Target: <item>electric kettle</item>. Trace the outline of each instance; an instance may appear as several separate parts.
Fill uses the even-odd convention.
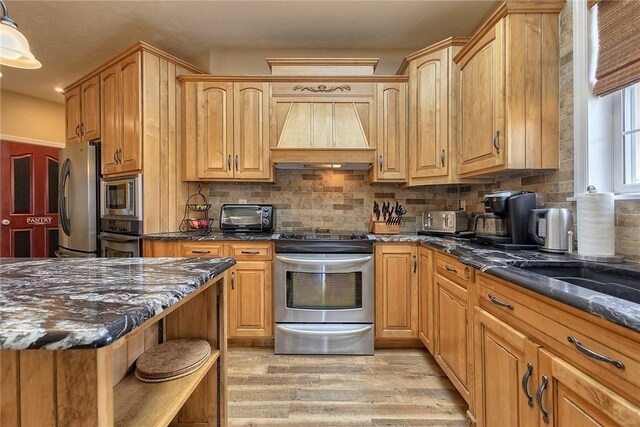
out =
[[[567,209],[563,208],[551,208],[549,209],[531,209],[529,213],[529,224],[528,228],[529,236],[538,244],[541,251],[556,253],[564,253],[568,251],[568,232],[573,230],[573,220],[571,212]]]

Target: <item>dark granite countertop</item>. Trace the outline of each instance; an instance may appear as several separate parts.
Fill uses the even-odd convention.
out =
[[[629,263],[616,265],[579,261],[571,259],[567,256],[530,250],[503,250],[484,245],[473,243],[466,239],[442,236],[426,236],[413,233],[396,235],[376,235],[376,242],[410,242],[437,249],[457,257],[460,262],[548,297],[564,303],[640,333],[640,304],[574,285],[565,281],[558,280],[524,269],[528,267],[586,267],[593,270],[604,272],[608,271],[638,282],[637,288],[640,292],[640,265]],[[163,233],[142,236],[148,239],[173,240],[258,240],[269,241],[272,236],[261,234],[238,235],[215,232],[207,236],[196,236],[189,233]]]
[[[152,240],[177,241],[271,241],[272,237],[272,233],[223,233],[219,231],[213,231],[209,233],[194,231],[196,232],[171,232],[144,234],[141,239]]]
[[[51,258],[47,259],[0,259],[0,349],[10,349],[15,350],[41,348],[57,350],[75,348],[96,348],[108,345],[196,290],[235,264],[232,258],[205,259],[191,258]]]

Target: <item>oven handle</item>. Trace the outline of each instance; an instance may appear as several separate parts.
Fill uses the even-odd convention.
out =
[[[317,335],[328,336],[326,335],[335,336],[342,336],[357,335],[365,333],[373,329],[373,325],[366,326],[361,328],[350,330],[336,330],[332,331],[320,330],[301,330],[293,328],[286,327],[281,325],[276,325],[276,329],[286,332],[298,335]]]
[[[370,261],[373,257],[370,255],[359,257],[353,258],[339,259],[331,260],[333,259],[313,258],[293,258],[277,255],[276,260],[286,263],[291,264],[314,265],[322,264],[325,265],[341,265],[359,263],[364,263]]]
[[[105,241],[112,242],[124,243],[133,242],[138,242],[140,238],[136,237],[129,237],[123,238],[110,236],[98,235],[98,239]]]

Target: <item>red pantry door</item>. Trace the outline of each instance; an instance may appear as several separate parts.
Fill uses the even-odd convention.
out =
[[[58,247],[58,161],[60,149],[51,147],[0,140],[0,147],[0,257],[53,257]]]

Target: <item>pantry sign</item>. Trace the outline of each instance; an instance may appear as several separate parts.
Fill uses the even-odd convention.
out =
[[[36,225],[45,225],[52,224],[52,217],[28,217],[27,220],[27,224]]]

